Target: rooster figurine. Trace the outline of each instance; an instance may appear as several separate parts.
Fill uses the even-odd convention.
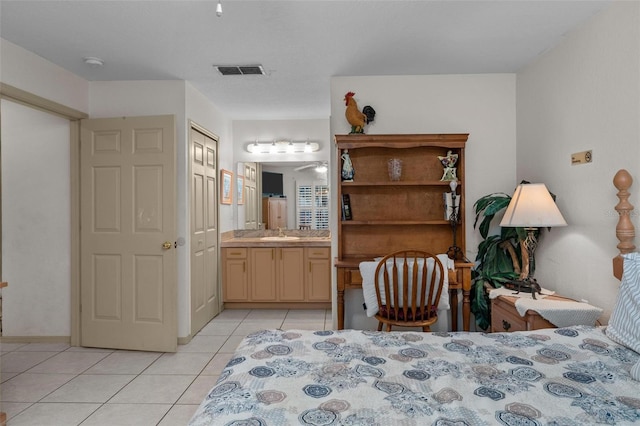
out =
[[[351,134],[360,134],[364,133],[364,126],[374,120],[375,114],[375,110],[370,106],[365,106],[361,112],[358,108],[356,101],[353,97],[356,94],[353,92],[348,92],[344,97],[346,108],[345,115],[347,120],[351,126]]]

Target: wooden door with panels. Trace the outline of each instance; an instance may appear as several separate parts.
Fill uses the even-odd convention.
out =
[[[80,255],[81,346],[171,352],[177,350],[177,316],[176,229],[175,116],[166,116],[90,119],[81,121],[80,176],[80,204],[81,208]]]
[[[257,165],[256,163],[244,163],[244,174],[245,184],[244,188],[245,212],[245,222],[244,229],[258,229],[259,225],[258,217],[259,207],[258,178]]]
[[[198,129],[191,126],[190,133],[191,191],[191,250],[190,254],[191,274],[191,336],[195,334],[220,312],[220,293],[218,275],[218,210],[217,145],[218,141],[202,129]]]

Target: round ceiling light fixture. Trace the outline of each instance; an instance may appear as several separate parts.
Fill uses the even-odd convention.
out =
[[[83,60],[84,63],[92,67],[100,67],[104,65],[104,61],[100,58],[96,57],[84,57]]]

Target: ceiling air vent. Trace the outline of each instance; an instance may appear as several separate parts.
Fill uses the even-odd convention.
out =
[[[215,66],[221,74],[225,76],[232,75],[264,75],[264,68],[260,65],[251,65],[247,66]]]

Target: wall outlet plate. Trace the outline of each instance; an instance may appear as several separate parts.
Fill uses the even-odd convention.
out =
[[[572,165],[576,165],[590,163],[593,161],[592,150],[587,150],[589,151],[584,151],[572,154],[571,157],[571,163]]]

